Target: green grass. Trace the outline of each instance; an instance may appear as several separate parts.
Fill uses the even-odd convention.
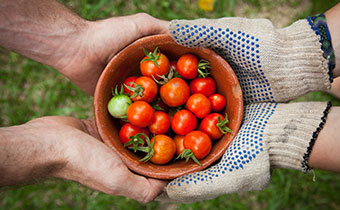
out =
[[[93,117],[92,106],[93,98],[83,93],[74,85],[50,67],[35,62],[9,51],[0,48],[0,87],[1,91],[0,104],[0,126],[9,126],[24,123],[33,118],[49,115],[65,115],[83,118]],[[339,191],[340,187],[340,176],[334,173],[315,170],[316,182],[313,182],[313,174],[305,175],[297,171],[279,169],[274,171],[272,181],[267,189],[259,192],[246,192],[220,196],[214,200],[198,202],[191,204],[178,204],[177,209],[340,209]],[[143,205],[133,200],[117,196],[111,196],[92,190],[73,182],[60,180],[50,180],[30,185],[9,187],[0,189],[0,209],[158,209],[158,202],[153,202]],[[169,20],[177,18],[191,19],[200,17],[215,18],[227,16],[232,16],[240,1],[232,0],[216,0],[214,12],[206,12],[198,9],[196,1],[187,0],[167,1],[152,0],[148,1],[133,0],[129,1],[123,0],[61,0],[59,1],[86,19],[92,20],[141,12],[146,12],[158,18]],[[288,4],[292,7],[299,7],[300,1],[294,0],[283,0],[272,2],[268,0],[243,0],[247,4],[252,5],[250,13],[257,13],[261,7],[276,7],[282,4]],[[324,11],[338,2],[334,0],[321,1],[311,0],[310,7],[295,17],[291,21]],[[315,92],[299,98],[297,101],[332,101],[334,105],[340,105],[340,101],[325,93]]]

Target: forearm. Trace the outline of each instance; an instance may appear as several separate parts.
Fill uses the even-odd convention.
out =
[[[87,22],[54,0],[0,0],[0,46],[14,51],[27,57],[42,63],[47,64],[58,69],[62,69],[65,62],[61,62],[63,59],[68,57],[68,55],[76,53],[79,49],[77,49],[82,41],[78,35],[81,31],[86,30]]]
[[[316,140],[314,145],[308,162],[311,167],[320,169],[333,171],[340,172],[340,133],[339,129],[340,121],[340,107],[332,107],[327,117],[324,127],[320,132]]]
[[[40,128],[38,123],[28,123],[27,124],[16,126],[0,128],[0,186],[5,186],[14,184],[31,182],[54,174],[65,165],[65,162],[61,160],[61,153],[57,151],[59,143],[51,141],[46,141],[47,139],[38,135]]]
[[[339,22],[340,16],[340,3],[338,3],[338,4],[329,10],[325,12],[326,19],[327,23],[330,33],[335,56],[335,69],[333,70],[334,76],[335,77],[340,76],[340,20]]]

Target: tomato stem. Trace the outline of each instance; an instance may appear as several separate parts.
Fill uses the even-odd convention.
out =
[[[124,144],[124,147],[127,147],[127,145],[129,149],[133,149],[135,153],[138,149],[138,147],[140,147],[140,145],[144,145],[144,141],[141,137],[142,135],[147,137],[144,133],[139,133],[137,134],[128,138],[131,140]],[[131,145],[133,146],[130,146]]]
[[[138,133],[140,134],[135,135],[137,139],[135,141],[134,136],[130,141],[123,145],[129,146],[127,145],[133,144],[133,146],[127,148],[135,150],[134,151],[134,152],[139,151],[147,153],[146,156],[139,160],[140,161],[146,162],[150,160],[154,155],[154,151],[153,147],[155,142],[155,140],[151,143],[149,138],[146,134],[142,133]],[[147,144],[147,146],[140,146],[139,147],[140,143],[144,144],[144,141],[139,137],[142,135],[143,135]],[[143,142],[143,143],[141,142],[142,140]]]
[[[209,71],[211,67],[209,61],[202,59],[201,59],[198,64],[197,70],[199,75],[199,77],[206,78],[210,73]]]
[[[225,119],[223,120],[221,120],[221,116],[218,116],[218,123],[217,121],[216,125],[219,129],[221,132],[221,133],[225,134],[229,132],[230,133],[232,133],[232,131],[227,125],[229,122],[227,112],[225,115]]]
[[[159,69],[160,67],[157,61],[159,58],[161,54],[159,49],[157,46],[154,51],[155,52],[147,52],[144,47],[143,50],[145,54],[148,58],[143,59],[141,62],[141,63],[145,61],[150,61],[154,62],[155,66],[156,65]]]
[[[143,97],[141,96],[143,96],[144,88],[139,84],[137,84],[133,82],[130,83],[134,85],[134,87],[128,86],[125,84],[124,85],[126,88],[132,92],[133,92],[133,95],[129,98],[133,98],[137,96]]]
[[[200,162],[197,159],[192,151],[193,150],[187,149],[186,149],[175,159],[181,158],[181,159],[185,158],[186,159],[185,162],[189,162],[188,161],[191,157],[194,161],[195,162],[199,165],[202,166]]]

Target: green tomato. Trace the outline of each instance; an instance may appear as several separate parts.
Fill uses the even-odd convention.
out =
[[[128,107],[129,107],[132,102],[132,101],[129,96],[123,95],[117,95],[113,97],[112,97],[109,102],[108,105],[108,110],[111,115],[116,118],[123,118],[126,116]]]

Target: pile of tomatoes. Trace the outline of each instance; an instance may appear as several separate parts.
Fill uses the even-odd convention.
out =
[[[153,52],[144,51],[146,55],[140,63],[140,70],[141,76],[129,76],[122,84],[119,92],[117,86],[114,91],[112,99],[108,102],[108,111],[113,117],[121,119],[123,125],[120,130],[120,139],[124,146],[136,152],[145,152],[146,154],[142,161],[150,161],[156,164],[165,164],[174,159],[175,155],[179,158],[185,158],[187,162],[191,158],[200,165],[199,160],[204,158],[210,153],[212,146],[212,141],[218,140],[226,133],[231,131],[227,126],[228,122],[227,115],[223,116],[220,112],[226,107],[226,99],[220,94],[216,93],[216,84],[213,78],[209,76],[210,65],[208,61],[202,60],[198,60],[196,56],[192,54],[184,54],[177,60],[170,61],[157,47]]]

